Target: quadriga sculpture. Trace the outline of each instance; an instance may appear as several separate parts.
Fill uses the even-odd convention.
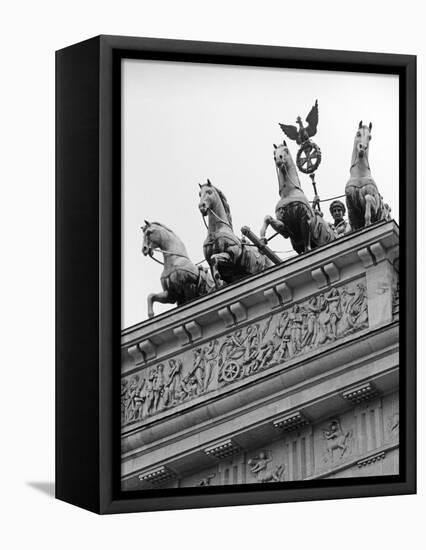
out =
[[[299,254],[303,253],[333,241],[336,237],[330,225],[325,221],[320,213],[312,208],[305,194],[302,189],[295,164],[285,141],[277,147],[274,143],[274,159],[278,178],[280,199],[275,208],[276,219],[269,215],[265,217],[260,233],[261,238],[265,240],[267,227],[271,225],[274,230],[286,238],[290,238],[293,249]]]
[[[376,184],[371,175],[369,160],[369,145],[371,138],[372,123],[367,126],[360,121],[355,137],[352,155],[350,171],[350,178],[346,185],[345,191],[349,222],[352,230],[356,230],[375,222],[387,218],[388,211],[384,206],[383,201]]]
[[[143,255],[153,257],[154,252],[158,251],[163,254],[164,266],[160,279],[163,291],[156,294],[149,294],[147,300],[149,318],[153,317],[153,302],[168,303],[175,303],[179,306],[192,299],[206,294],[214,289],[214,283],[208,270],[194,264],[189,258],[185,246],[176,234],[162,223],[145,221],[143,229],[143,242],[142,251]]]
[[[199,209],[203,217],[208,217],[208,234],[203,246],[204,255],[209,265],[217,288],[221,287],[226,283],[231,283],[245,276],[256,273],[271,265],[270,261],[253,246],[242,242],[235,234],[233,230],[230,208],[225,195],[208,180],[206,184],[200,186],[200,195]]]

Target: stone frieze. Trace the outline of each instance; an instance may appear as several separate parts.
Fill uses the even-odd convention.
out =
[[[368,327],[368,307],[365,280],[359,279],[344,286],[331,288],[327,291],[281,310],[246,326],[150,367],[143,368],[139,373],[122,378],[121,393],[121,421],[123,426],[147,419],[161,412],[253,375],[275,365],[282,364],[296,357],[331,343],[350,334]]]

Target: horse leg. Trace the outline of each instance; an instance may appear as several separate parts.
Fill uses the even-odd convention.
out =
[[[274,218],[272,218],[270,224],[273,229],[280,234],[285,238],[288,238],[288,235],[286,231],[284,223]]]
[[[289,236],[286,233],[284,224],[280,221],[268,215],[264,218],[264,222],[260,230],[260,235],[261,239],[265,239],[266,237],[266,231],[269,225],[277,232],[284,236],[286,238]]]
[[[371,225],[371,216],[373,210],[374,212],[374,207],[375,201],[373,196],[369,195],[365,195],[365,213],[364,218],[365,222],[365,226],[367,226]]]
[[[169,296],[168,291],[164,291],[156,294],[154,293],[148,295],[147,301],[148,311],[148,317],[151,318],[154,316],[153,305],[154,302],[165,303],[174,303],[174,300]]]
[[[273,218],[269,215],[268,215],[266,216],[265,216],[263,224],[260,230],[260,237],[261,239],[265,239],[266,237],[266,233],[267,229],[271,222]]]
[[[316,220],[314,215],[310,220],[306,214],[302,214],[302,215],[299,219],[297,229],[291,238],[293,249],[299,254],[301,254],[310,251],[315,244],[315,233],[316,229],[315,226]]]
[[[311,219],[311,222],[307,222],[306,224],[302,223],[302,235],[303,241],[305,244],[305,248],[304,252],[310,251],[312,248],[312,238],[314,229],[314,225],[315,221]]]
[[[221,288],[226,285],[220,274],[219,268],[220,264],[227,264],[232,263],[230,255],[226,253],[221,253],[217,254],[213,254],[210,259],[210,264],[212,276],[215,283],[217,289]]]
[[[384,214],[383,201],[381,195],[377,193],[373,195],[374,201],[374,221],[380,221],[384,219]]]

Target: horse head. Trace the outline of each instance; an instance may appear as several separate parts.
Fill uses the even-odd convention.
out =
[[[160,243],[160,237],[158,229],[156,224],[149,222],[145,219],[145,225],[141,228],[143,233],[142,254],[145,256],[152,256],[154,252],[154,248],[158,247]]]
[[[225,222],[232,228],[232,220],[229,205],[225,196],[222,191],[221,191],[213,185],[209,179],[207,179],[207,183],[202,185],[199,184],[200,190],[199,192],[200,200],[198,207],[203,217],[207,216],[211,212],[216,213],[216,218]]]
[[[158,222],[150,222],[145,219],[145,225],[141,228],[143,232],[143,239],[142,252],[144,256],[152,256],[155,249],[158,248],[162,249],[166,248],[165,242],[165,238],[169,235],[173,236],[177,239],[173,231],[164,225]]]
[[[288,170],[292,166],[295,164],[291,156],[291,154],[288,148],[285,139],[283,143],[278,145],[274,144],[274,160],[276,165],[278,169],[282,169],[283,167]]]
[[[361,159],[368,155],[369,144],[371,137],[372,124],[370,121],[369,126],[363,124],[361,119],[355,136],[354,143],[354,158],[353,162],[356,162],[356,160]]]

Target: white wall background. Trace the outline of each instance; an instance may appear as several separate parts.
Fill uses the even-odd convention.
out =
[[[0,543],[3,548],[83,549],[98,547],[106,549],[129,548],[207,549],[228,548],[266,549],[273,548],[340,549],[421,547],[424,536],[424,432],[425,347],[419,344],[419,386],[423,391],[419,401],[420,496],[395,497],[201,510],[100,517],[52,499],[49,495],[54,472],[54,50],[100,33],[343,49],[419,54],[419,153],[424,150],[425,45],[423,5],[418,1],[358,3],[315,1],[201,2],[164,0],[160,2],[62,1],[41,1],[3,4],[0,25],[2,81],[1,93],[1,193],[0,210],[2,267],[0,271],[1,345],[0,417],[2,422]],[[425,202],[423,157],[419,154],[419,274],[425,273],[424,241],[426,225],[422,207]],[[419,311],[426,297],[419,276]],[[425,332],[424,314],[419,316],[419,335]]]

